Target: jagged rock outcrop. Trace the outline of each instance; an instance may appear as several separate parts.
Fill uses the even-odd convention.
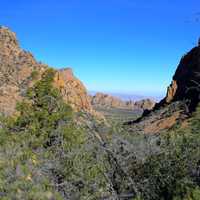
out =
[[[90,102],[88,94],[87,96],[87,91],[83,83],[74,76],[71,68],[65,68],[67,69],[62,69],[57,71],[54,81],[55,81],[55,86],[60,90],[64,100],[72,106],[75,110],[79,111],[83,110],[87,111],[92,112],[92,108]]]
[[[180,64],[179,64],[174,76],[173,75],[173,80],[171,84],[168,88],[168,91],[166,97],[160,102],[159,106],[161,106],[167,103],[168,104],[175,101],[185,101],[187,104],[190,111],[193,111],[200,100],[200,46],[198,46],[194,48],[181,59]]]
[[[39,80],[40,76],[48,67],[48,66],[40,63],[35,60],[32,54],[21,49],[18,42],[15,34],[6,27],[0,27],[0,113],[7,115],[11,115],[15,110],[17,100],[18,101],[22,101],[24,93],[28,87],[32,85],[34,82],[32,75],[37,71],[38,75],[36,79]],[[58,70],[55,77],[55,85],[60,89],[62,94],[65,101],[71,105],[74,109],[78,111],[82,110],[93,113],[92,107],[88,98],[87,92],[84,86],[73,74],[71,69],[67,68],[67,69]]]
[[[19,46],[15,33],[11,32],[8,28],[4,27],[0,27],[0,112],[9,115],[13,113],[15,109],[16,102],[21,100],[23,95],[24,89],[31,85],[31,73],[35,70],[42,73],[46,67],[45,65],[38,64],[30,53],[22,50]]]
[[[124,123],[127,125],[132,125],[132,130],[137,132],[135,128],[138,127],[140,128],[137,130],[143,130],[144,133],[159,133],[163,130],[168,129],[172,127],[178,123],[183,123],[190,115],[195,109],[197,105],[200,101],[200,46],[198,45],[197,47],[193,48],[190,52],[183,56],[173,77],[172,84],[168,87],[166,97],[157,104],[155,105],[154,109],[150,112],[145,112],[142,117],[135,121]]]
[[[96,93],[95,95],[91,97],[91,104],[94,106],[109,108],[126,108],[127,106],[126,107],[126,102],[125,102],[118,98],[107,94],[100,93]]]
[[[138,101],[135,102],[131,100],[129,101],[124,101],[119,98],[106,94],[100,93],[96,93],[95,95],[90,97],[91,103],[94,107],[114,108],[126,109],[133,110],[150,110],[155,106],[155,102],[153,100],[149,99],[145,99]]]

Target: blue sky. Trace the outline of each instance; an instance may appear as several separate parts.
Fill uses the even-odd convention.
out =
[[[88,0],[7,0],[1,2],[0,17],[0,24],[9,27],[16,32],[22,47],[27,50],[32,52],[38,60],[55,67],[61,68],[70,66],[74,69],[75,73],[85,84],[89,90],[140,94],[145,95],[164,95],[182,55],[188,51],[195,45],[200,34],[200,0]]]

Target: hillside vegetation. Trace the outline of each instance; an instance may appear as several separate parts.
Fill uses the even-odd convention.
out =
[[[168,88],[166,97],[151,110],[141,113],[129,111],[107,95],[103,95],[103,103],[96,100],[100,99],[95,96],[95,105],[91,105],[91,100],[84,85],[73,74],[71,69],[54,70],[47,66],[36,61],[32,55],[20,48],[15,34],[5,27],[0,27],[0,170],[0,200],[200,200],[200,97],[199,92],[200,74],[200,45],[194,48],[182,58],[171,84]],[[143,107],[150,104],[143,100],[137,105]],[[98,109],[94,110],[97,105]]]
[[[88,137],[81,128],[77,128],[73,119],[72,109],[67,105],[63,101],[59,91],[52,86],[54,71],[50,69],[43,74],[43,78],[27,91],[26,99],[17,105],[17,112],[14,116],[1,119],[0,148],[0,196],[2,200],[19,199],[31,199],[35,200],[56,199],[85,199],[92,194],[93,199],[98,198],[106,186],[106,182],[103,174],[104,168],[103,155],[97,155],[97,146],[93,148],[93,144],[88,147],[87,143]]]
[[[156,200],[160,199],[167,200],[196,200],[200,199],[200,178],[199,180],[200,168],[200,108],[199,106],[185,127],[175,127],[166,133],[155,138],[150,135],[148,141],[145,136],[140,136],[140,142],[144,146],[133,146],[133,142],[138,136],[130,136],[126,129],[119,127],[108,128],[110,137],[102,142],[97,139],[95,132],[76,124],[75,115],[70,107],[62,99],[59,90],[54,88],[52,84],[55,71],[50,69],[42,74],[42,79],[36,82],[34,86],[28,89],[24,101],[18,103],[16,114],[10,117],[1,117],[0,149],[0,196],[2,200],[23,199],[41,200],[80,199],[125,199]],[[142,151],[146,152],[143,157],[137,156],[137,150]],[[147,145],[151,145],[151,151],[147,151]],[[97,127],[96,134],[100,133]],[[151,144],[153,140],[155,145]]]

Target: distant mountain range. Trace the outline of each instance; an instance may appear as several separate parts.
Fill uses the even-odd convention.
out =
[[[147,98],[146,98],[139,100],[125,100],[119,97],[114,96],[109,94],[99,93],[97,93],[93,95],[90,95],[90,100],[91,104],[94,108],[115,108],[120,109],[139,110],[150,110],[154,107],[156,103],[154,100]]]
[[[114,97],[120,98],[121,100],[126,101],[139,101],[145,99],[152,99],[154,101],[159,102],[162,98],[163,100],[163,96],[155,95],[143,95],[131,93],[123,93],[107,92],[102,92],[105,93]],[[100,92],[101,94],[101,91],[88,91],[89,94],[93,96]]]

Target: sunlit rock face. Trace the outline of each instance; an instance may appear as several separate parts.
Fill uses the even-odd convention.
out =
[[[174,79],[169,87],[168,86],[167,92],[166,99],[165,99],[167,103],[168,103],[172,102],[176,93],[178,88],[177,83]]]
[[[8,115],[12,114],[15,110],[16,102],[22,100],[24,90],[32,84],[31,79],[31,74],[35,69],[40,73],[45,70],[46,66],[41,64],[37,63],[32,54],[21,49],[17,40],[15,33],[11,32],[8,28],[4,27],[0,27],[0,112]]]
[[[33,85],[32,73],[37,70],[38,76],[37,80],[41,79],[41,74],[49,67],[36,61],[31,53],[25,51],[20,48],[18,41],[15,34],[6,27],[0,27],[0,113],[7,115],[9,115],[15,112],[16,102],[22,100],[24,95],[27,88]],[[83,110],[89,112],[93,112],[86,89],[82,83],[73,75],[72,69],[67,68],[65,69],[57,70],[54,81],[55,81],[55,84],[61,92],[64,100],[74,108],[74,110],[79,111]]]
[[[131,101],[133,100],[128,101],[124,101],[119,98],[107,94],[101,93],[96,93],[95,95],[90,97],[90,99],[92,106],[98,107],[111,108],[127,109],[132,110],[150,110],[155,106],[155,102],[153,100],[149,99],[145,99],[138,101]]]
[[[92,112],[92,109],[89,98],[87,94],[87,91],[83,83],[74,76],[71,68],[68,68],[64,69],[58,70],[56,74],[54,79],[55,83],[55,86],[60,90],[64,100],[70,104],[75,110],[79,111],[83,110]]]

